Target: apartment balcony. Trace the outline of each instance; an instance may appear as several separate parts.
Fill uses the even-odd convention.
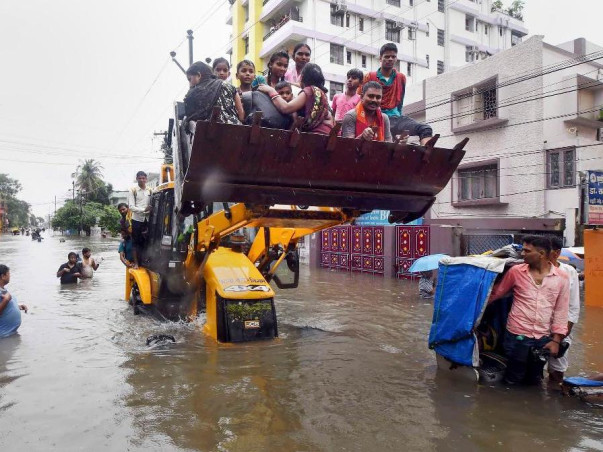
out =
[[[260,22],[265,22],[271,19],[275,19],[278,14],[282,12],[283,9],[291,7],[298,3],[302,3],[302,0],[264,0],[263,5],[262,11],[259,18]]]
[[[303,23],[303,17],[299,16],[300,17],[292,18],[291,16],[287,15],[282,18],[280,22],[270,28],[269,32],[263,37],[264,42],[265,41],[271,36],[275,33],[287,23],[291,20],[301,23]]]
[[[340,45],[344,46],[348,49],[369,55],[377,55],[380,50],[376,47],[361,44],[357,42],[351,41],[343,36],[322,32],[308,28],[300,21],[290,18],[281,26],[267,35],[264,40],[264,44],[259,54],[260,58],[265,58],[278,49],[285,47],[287,43],[298,42],[314,38],[318,40]]]
[[[567,119],[563,122],[568,126],[577,126],[595,129],[603,129],[603,93],[603,83],[595,79],[581,75],[576,75],[576,86],[578,87],[577,96],[577,111],[576,116]]]
[[[232,25],[233,17],[231,8],[229,8],[227,15],[226,22],[224,22],[228,25]]]

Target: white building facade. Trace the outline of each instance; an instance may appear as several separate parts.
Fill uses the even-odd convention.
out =
[[[253,60],[263,71],[272,53],[284,49],[291,52],[295,44],[305,41],[312,49],[312,61],[322,67],[331,96],[343,89],[346,74],[349,69],[358,68],[366,72],[379,68],[379,49],[386,41],[398,44],[399,69],[408,77],[408,84],[416,83],[471,61],[481,60],[516,45],[528,33],[522,22],[501,12],[492,12],[492,0],[237,0],[232,3],[227,23],[233,25],[232,65],[245,58]]]
[[[580,240],[579,228],[580,184],[585,170],[603,170],[603,66],[599,63],[603,55],[603,48],[580,39],[558,46],[548,45],[538,35],[514,47],[487,59],[426,80],[423,100],[407,106],[407,112],[427,121],[441,137],[438,145],[449,147],[469,136],[466,155],[450,183],[439,195],[427,219],[427,224],[447,229],[442,234],[506,236],[547,231],[562,234],[568,247]],[[466,242],[459,251],[471,252]]]

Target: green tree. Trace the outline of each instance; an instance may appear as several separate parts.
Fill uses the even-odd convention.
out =
[[[515,18],[523,21],[523,11],[525,3],[524,0],[514,0],[511,4],[511,6],[507,8],[506,13]]]
[[[92,194],[105,185],[102,176],[103,176],[102,172],[103,168],[101,164],[93,159],[86,159],[77,166],[76,171],[71,175],[74,179],[76,188],[80,191],[80,194],[84,196]]]
[[[27,202],[17,199],[16,196],[21,189],[21,184],[16,180],[10,177],[6,174],[0,174],[0,199],[4,200],[7,213],[6,216],[9,222],[9,227],[27,227],[30,222],[30,206]],[[4,225],[0,225],[1,229]]]
[[[503,11],[503,5],[502,0],[496,0],[492,2],[491,12],[499,11]]]

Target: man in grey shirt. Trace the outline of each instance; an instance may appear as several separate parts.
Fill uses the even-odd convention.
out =
[[[382,87],[378,82],[370,81],[362,85],[362,95],[360,103],[354,109],[347,112],[343,119],[342,132],[342,137],[347,138],[361,138],[368,141],[392,141],[389,118],[381,111]]]

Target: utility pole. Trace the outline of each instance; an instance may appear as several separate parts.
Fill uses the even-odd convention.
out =
[[[72,181],[72,201],[76,200],[75,199],[75,183],[76,182]]]
[[[57,203],[57,199],[55,194],[54,201],[54,213],[56,217]]]
[[[187,38],[189,42],[189,66],[193,64],[193,38],[194,40],[193,34],[193,30],[189,30],[191,29],[187,30]]]

